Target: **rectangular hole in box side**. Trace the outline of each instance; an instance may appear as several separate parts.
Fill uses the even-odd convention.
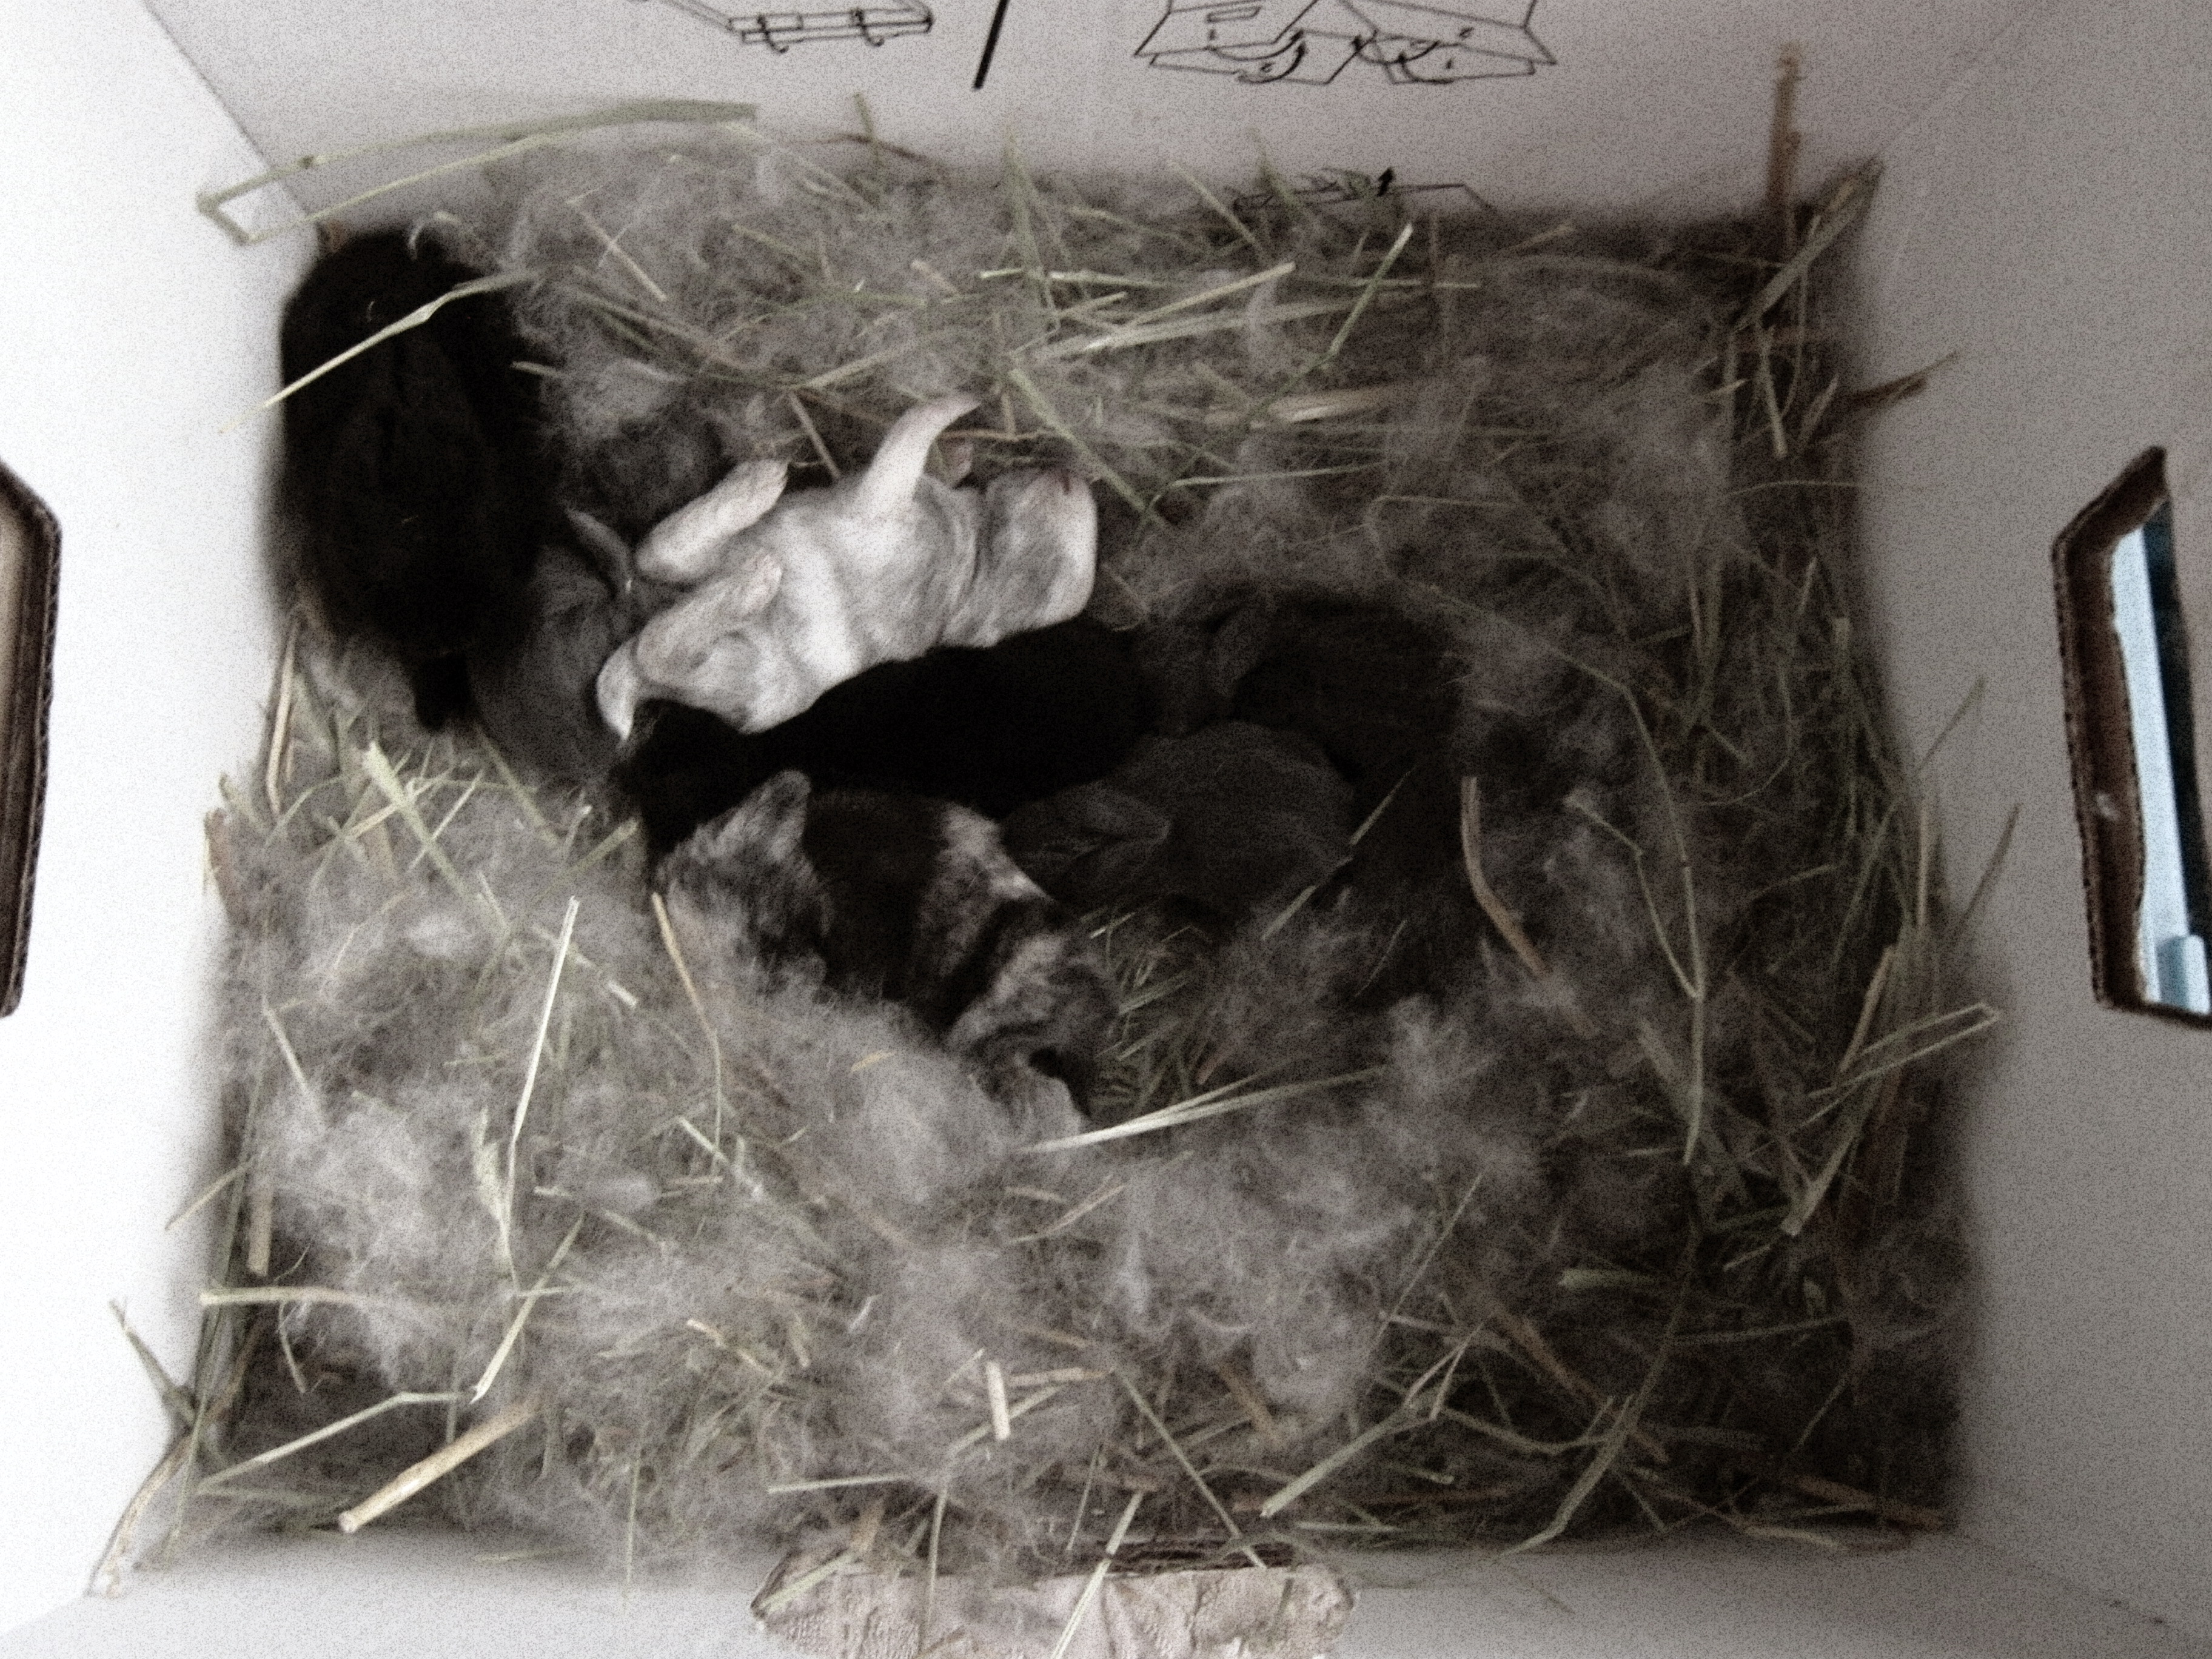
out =
[[[2212,1012],[2212,983],[2208,983],[2205,945],[2208,900],[2203,826],[2196,763],[2185,629],[2179,602],[2169,504],[2161,502],[2147,520],[2117,543],[2112,557],[2114,620],[2126,669],[2144,852],[2143,889],[2137,927],[2138,970],[2147,1000],[2202,1015]]]
[[[59,528],[44,504],[14,473],[0,465],[0,1016],[13,1012],[21,996],[27,961],[33,878],[43,809],[59,546]]]
[[[2212,1024],[2212,982],[2207,980],[2205,940],[2212,933],[2212,899],[2197,765],[2185,623],[2181,612],[2162,451],[2149,450],[2062,533],[2054,550],[2069,735],[2083,849],[2094,984],[2100,1002]]]

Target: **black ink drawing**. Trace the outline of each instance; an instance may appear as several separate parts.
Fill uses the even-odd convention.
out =
[[[662,0],[666,4],[737,37],[744,44],[765,46],[781,54],[794,45],[825,40],[859,40],[877,46],[895,37],[929,33],[933,24],[933,12],[918,0],[887,0],[881,3],[839,8],[826,7],[799,10],[733,10],[701,0]]]
[[[1328,83],[1354,61],[1376,67],[1394,84],[1441,84],[1468,80],[1530,76],[1557,61],[1529,27],[1537,0],[1166,0],[1166,13],[1136,52],[1153,67],[1231,76],[1243,82]]]
[[[1335,205],[1390,197],[1401,199],[1419,194],[1455,191],[1478,210],[1493,215],[1499,210],[1464,182],[1407,183],[1398,179],[1395,168],[1386,168],[1378,175],[1342,170],[1302,175],[1300,183],[1289,192],[1299,201],[1316,206]],[[1231,199],[1231,209],[1241,216],[1261,215],[1280,198],[1279,181],[1273,186],[1238,195]]]
[[[1008,0],[997,0],[973,83],[973,89],[981,90],[985,84],[998,46],[1008,5]]]

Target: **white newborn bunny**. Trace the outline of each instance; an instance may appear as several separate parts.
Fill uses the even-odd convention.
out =
[[[982,647],[1077,616],[1089,601],[1094,575],[1097,519],[1087,483],[1064,468],[1011,471],[981,489],[955,488],[925,474],[930,445],[975,402],[950,397],[912,409],[892,427],[866,471],[824,489],[785,495],[782,463],[750,462],[653,529],[636,554],[641,575],[690,589],[609,656],[598,678],[599,707],[608,725],[626,738],[640,702],[658,696],[713,712],[747,733],[767,730],[805,710],[823,691],[878,663],[915,658],[939,645]]]

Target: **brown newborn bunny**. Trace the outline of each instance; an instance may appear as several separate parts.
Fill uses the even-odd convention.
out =
[[[997,1094],[1015,1094],[1046,1078],[1064,1082],[1079,1107],[1085,1104],[1117,1004],[1100,951],[1078,923],[1009,860],[989,819],[950,803],[861,788],[814,792],[805,775],[786,770],[693,835],[663,863],[660,878],[673,912],[722,951],[787,976],[813,977],[835,992],[890,1000],[906,1006]]]

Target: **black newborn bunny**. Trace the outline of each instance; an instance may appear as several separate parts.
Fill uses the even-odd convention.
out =
[[[543,541],[556,532],[549,469],[541,454],[537,379],[515,366],[528,355],[503,296],[489,292],[447,303],[427,320],[354,356],[290,395],[285,406],[287,494],[299,519],[302,572],[337,631],[371,637],[407,669],[423,723],[436,727],[469,704],[467,654],[529,632],[526,593]],[[480,274],[416,238],[393,232],[352,239],[323,257],[287,305],[281,331],[283,371],[287,385]]]
[[[980,648],[944,647],[913,660],[879,665],[830,690],[803,714],[763,732],[747,736],[711,714],[669,702],[650,702],[615,777],[640,808],[652,849],[664,852],[780,771],[794,769],[819,783],[905,792],[956,803],[993,817],[1106,775],[1124,759],[1150,722],[1150,700],[1121,636],[1082,617]]]

